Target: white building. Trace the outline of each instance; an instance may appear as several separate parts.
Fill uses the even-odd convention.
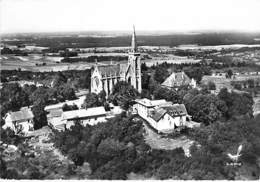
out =
[[[178,89],[178,87],[186,85],[190,85],[192,88],[196,88],[196,82],[193,78],[191,79],[183,72],[173,72],[162,84],[162,86],[169,88],[173,88]]]
[[[107,96],[111,94],[116,83],[120,81],[125,81],[132,85],[140,94],[142,89],[141,86],[141,54],[138,52],[136,40],[135,29],[132,36],[132,43],[131,50],[128,54],[128,63],[126,64],[120,64],[100,65],[96,64],[92,70],[91,77],[91,92],[97,94],[104,90],[105,91]]]
[[[79,123],[86,127],[87,124],[92,125],[94,125],[101,122],[106,122],[106,114],[107,114],[104,108],[105,107],[93,107],[95,108],[91,108],[85,109],[75,110],[63,112],[62,116],[61,117],[61,122],[64,123],[66,128],[68,129],[72,126],[75,125],[76,122],[81,122]]]
[[[20,111],[14,112],[9,112],[5,115],[4,120],[5,120],[5,124],[3,127],[3,129],[9,128],[15,132],[15,134],[28,133],[28,132],[33,130],[34,129],[34,125],[33,120],[34,116],[30,108],[26,107],[22,107]]]
[[[144,119],[155,129],[160,133],[168,133],[173,131],[178,128],[183,127],[190,127],[199,126],[199,124],[192,121],[191,120],[189,115],[188,114],[184,104],[172,104],[171,102],[167,102],[164,100],[151,100],[144,98],[146,99],[142,99],[136,100],[136,104],[134,106],[134,111],[140,116]]]
[[[49,114],[48,112],[47,117],[48,125],[50,126],[54,129],[61,131],[65,129],[65,125],[63,121],[62,122],[61,118],[63,111],[62,109],[52,109],[54,110],[49,110]]]

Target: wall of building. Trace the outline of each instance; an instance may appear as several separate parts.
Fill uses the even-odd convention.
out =
[[[134,105],[134,110],[135,108],[137,112],[141,117],[146,118],[148,117],[148,108],[138,103]]]
[[[174,130],[176,125],[178,128],[179,126],[186,125],[186,115],[182,116],[173,117],[166,113],[158,122],[153,119],[150,117],[149,116],[149,112],[150,112],[154,109],[152,108],[147,108],[147,107],[142,105],[138,103],[134,105],[134,109],[136,110],[137,114],[147,121],[151,126],[160,132],[167,130]]]
[[[80,120],[82,125],[85,126],[88,124],[91,125],[96,125],[98,123],[102,122],[106,122],[106,116],[96,116],[98,117],[86,118],[83,119],[77,118],[77,120],[65,120],[64,122],[66,126],[67,129],[71,128],[71,126],[74,126],[76,122],[80,122],[78,121]]]
[[[10,114],[8,113],[5,118],[5,125],[3,127],[4,129],[9,128],[14,131],[15,131],[15,127],[10,117]]]
[[[32,131],[34,126],[33,121],[32,119],[26,120],[21,120],[17,122],[15,123],[17,124],[14,124],[10,117],[10,115],[8,114],[5,119],[5,125],[3,127],[4,129],[9,128],[15,132],[16,134],[18,131],[20,126],[22,128],[22,132],[27,133],[30,131]]]
[[[97,68],[98,67],[95,67],[91,77],[91,91],[92,93],[96,93],[96,94],[100,93],[103,89],[102,83],[101,76]],[[98,79],[99,80],[99,84],[97,86],[96,83],[95,79]]]
[[[175,126],[180,127],[178,126],[185,125],[186,123],[186,116],[183,116],[173,117],[166,113],[158,122],[157,124],[157,128],[155,128],[159,131],[175,129]]]
[[[88,124],[91,125],[95,125],[101,122],[106,122],[106,117],[104,116],[101,117],[93,118],[86,119],[82,121],[82,125],[85,126]]]

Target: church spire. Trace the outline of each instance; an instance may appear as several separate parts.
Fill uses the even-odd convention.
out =
[[[135,27],[133,24],[133,28],[132,41],[131,46],[132,52],[136,52],[137,50],[136,36],[135,31]]]

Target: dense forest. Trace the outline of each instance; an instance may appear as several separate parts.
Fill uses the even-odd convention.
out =
[[[248,34],[244,33],[226,33],[205,33],[183,34],[170,34],[172,33],[161,35],[138,35],[138,45],[141,46],[145,45],[150,46],[175,46],[183,44],[213,45],[238,44],[255,44],[260,43],[253,39],[260,36],[259,33],[252,33]],[[35,44],[38,46],[63,49],[70,47],[73,48],[104,47],[110,47],[129,46],[131,40],[130,36],[100,37],[78,37],[76,33],[70,36],[58,37],[53,36],[49,35],[38,35],[36,40],[34,35],[27,34],[25,35],[17,35],[13,37],[19,39],[23,40],[11,41],[3,41],[3,43],[14,45],[31,44]]]
[[[142,119],[132,115],[124,113],[113,118],[107,122],[85,127],[77,124],[68,130],[62,132],[54,131],[51,139],[57,149],[74,162],[64,166],[55,162],[48,164],[41,158],[25,155],[28,146],[22,144],[24,139],[16,136],[9,130],[1,131],[1,141],[8,144],[18,144],[20,153],[16,164],[17,168],[9,169],[6,161],[0,159],[1,178],[18,179],[50,179],[54,172],[63,173],[63,177],[68,179],[72,175],[78,175],[78,169],[88,164],[91,170],[82,174],[82,179],[129,179],[130,174],[140,175],[147,179],[151,178],[156,179],[208,180],[225,179],[231,180],[238,179],[258,179],[259,175],[260,141],[260,132],[259,116],[253,118],[253,100],[252,95],[245,93],[230,92],[226,89],[221,89],[217,95],[211,93],[216,87],[214,83],[200,84],[201,90],[193,89],[189,86],[182,86],[178,90],[166,88],[159,85],[170,75],[169,68],[174,66],[173,71],[183,71],[200,83],[202,76],[211,74],[212,66],[205,63],[173,65],[166,63],[149,68],[142,63],[142,93],[138,93],[133,87],[125,82],[118,82],[115,86],[112,93],[107,99],[115,105],[119,105],[127,111],[133,104],[133,100],[140,98],[164,99],[176,103],[183,103],[194,121],[201,123],[201,128],[182,131],[180,135],[184,135],[195,142],[190,149],[191,157],[185,157],[183,149],[167,150],[152,149],[144,140],[144,131]],[[16,83],[3,83],[1,90],[1,113],[2,117],[8,110],[18,110],[24,106],[33,105],[32,110],[34,114],[35,130],[47,125],[46,114],[44,109],[46,105],[75,99],[75,90],[90,87],[90,70],[79,71],[49,72],[38,73],[13,70],[11,71],[3,71],[0,80],[5,82],[19,80],[25,80],[45,83],[47,86],[24,85],[23,87]],[[105,93],[101,92],[100,94],[88,93],[82,108],[94,107],[103,105],[107,108],[107,102],[105,98]],[[228,152],[234,154],[241,143],[243,146],[242,155],[239,161],[242,165],[240,167],[226,165],[231,162],[227,156]],[[221,69],[230,68],[230,64],[221,64]],[[72,110],[77,108],[65,106],[63,110]],[[19,161],[23,165],[18,165]]]
[[[67,57],[62,59],[61,62],[66,62],[70,63],[77,62],[85,62],[92,63],[96,61],[102,62],[103,61],[112,61],[114,62],[127,61],[128,57],[126,56],[88,56],[90,57],[80,58],[81,57],[77,58],[78,57],[71,58]]]
[[[84,127],[77,125],[71,130],[59,133],[55,133],[54,139],[56,147],[60,148],[63,153],[67,155],[74,161],[75,165],[83,165],[84,161],[89,163],[92,171],[90,175],[91,179],[127,179],[128,173],[135,173],[144,175],[148,178],[153,177],[156,179],[187,179],[206,180],[227,179],[232,180],[240,178],[241,169],[234,167],[226,166],[231,161],[227,157],[227,152],[235,151],[239,143],[243,143],[244,148],[241,160],[244,170],[248,167],[246,173],[249,179],[257,179],[259,172],[259,168],[257,163],[257,159],[260,155],[259,141],[260,137],[258,130],[260,126],[256,119],[247,120],[243,119],[235,120],[231,120],[227,122],[215,122],[214,124],[198,129],[187,131],[186,135],[196,140],[198,145],[193,145],[191,151],[192,158],[185,157],[183,150],[179,148],[172,151],[151,149],[144,141],[143,134],[142,122],[131,117],[119,116],[112,120],[95,126],[90,126]]]

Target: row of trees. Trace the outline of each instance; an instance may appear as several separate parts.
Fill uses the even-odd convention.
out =
[[[13,54],[21,56],[28,56],[28,53],[19,49],[12,49],[5,47],[3,49],[2,48],[0,53],[3,55],[8,54]]]
[[[76,62],[85,62],[92,63],[96,61],[116,61],[116,62],[128,60],[126,59],[129,57],[125,56],[90,56],[88,57],[73,57],[75,58],[66,57],[61,60],[61,62],[71,63]]]
[[[211,73],[211,68],[208,66],[207,66],[200,64],[178,64],[175,65],[164,62],[165,63],[159,64],[161,65],[152,66],[151,69],[155,70],[154,73],[154,77],[153,75],[154,80],[158,82],[158,83],[162,83],[170,74],[168,70],[169,68],[173,67],[173,70],[176,72],[184,71],[187,75],[189,77],[194,79],[199,83],[204,75],[210,75]]]
[[[24,80],[36,82],[41,83],[44,85],[50,86],[53,80],[60,79],[60,78],[74,87],[78,89],[88,89],[90,88],[91,76],[91,72],[90,68],[85,70],[71,70],[60,72],[33,72],[29,71],[11,70],[2,70],[1,73],[1,82],[6,83],[4,82],[15,81]]]

